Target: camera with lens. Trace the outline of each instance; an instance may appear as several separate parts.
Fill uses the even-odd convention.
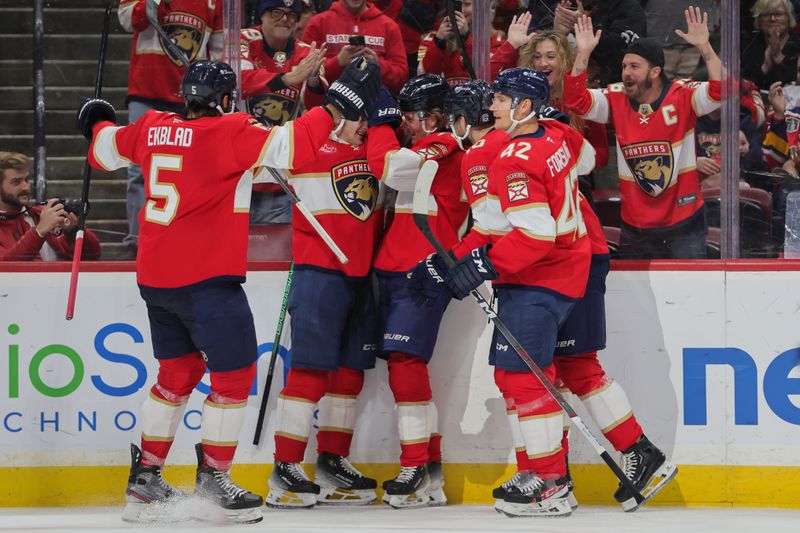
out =
[[[64,206],[64,210],[77,216],[80,216],[81,210],[81,199],[77,198],[56,198],[56,203],[60,203]],[[37,205],[47,205],[47,200],[42,202],[37,202]]]

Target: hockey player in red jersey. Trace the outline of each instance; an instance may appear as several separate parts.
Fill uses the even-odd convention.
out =
[[[664,58],[660,43],[646,39],[636,40],[629,46],[623,59],[623,81],[601,90],[586,89],[586,68],[591,52],[599,43],[600,31],[593,33],[591,19],[583,15],[575,26],[577,56],[571,73],[564,76],[564,105],[588,120],[603,123],[613,121],[617,139],[617,155],[622,205],[621,257],[659,258],[705,258],[706,223],[704,206],[696,169],[694,128],[697,117],[718,109],[720,97],[721,62],[708,41],[707,13],[702,17],[699,8],[688,8],[685,13],[688,32],[676,31],[687,43],[699,48],[708,69],[709,82],[668,82],[663,72]]]
[[[438,258],[424,272],[416,268],[412,277],[435,281],[436,273],[457,298],[463,298],[486,280],[494,280],[498,299],[498,314],[550,379],[556,379],[553,357],[558,329],[565,321],[577,298],[583,296],[591,259],[590,245],[578,205],[577,177],[590,171],[594,164],[594,150],[576,131],[555,121],[538,122],[539,113],[549,100],[549,87],[545,76],[531,69],[513,68],[501,73],[493,85],[495,126],[513,136],[489,168],[487,191],[483,206],[475,212],[476,227],[464,245],[453,248],[455,255],[463,257],[449,271]],[[520,432],[514,438],[524,444],[525,454],[518,457],[521,475],[516,487],[508,490],[501,511],[511,516],[543,516],[570,514],[564,450],[561,445],[562,431],[561,409],[500,333],[495,330],[489,362],[495,366],[495,380],[510,409],[516,409]],[[470,250],[472,243],[481,245]]]
[[[296,212],[293,217],[292,254],[294,262],[294,275],[288,301],[291,324],[292,351],[286,383],[279,395],[275,436],[275,465],[269,481],[267,505],[275,507],[311,507],[318,503],[342,505],[364,505],[376,500],[376,481],[361,474],[348,460],[357,414],[357,397],[364,383],[364,370],[374,368],[378,344],[378,326],[370,273],[372,260],[383,225],[382,201],[379,197],[379,183],[368,166],[365,139],[368,121],[362,118],[356,121],[346,120],[340,132],[331,135],[315,154],[288,172],[289,180],[296,192],[348,258],[348,263],[341,264],[303,216]],[[317,406],[319,406],[317,441],[318,456],[315,482],[311,482],[301,467]]]
[[[148,309],[154,354],[159,362],[158,378],[143,406],[141,449],[132,444],[132,461],[123,519],[134,521],[163,520],[167,504],[183,496],[164,481],[160,474],[188,399],[208,367],[211,374],[211,393],[205,401],[201,422],[202,443],[197,445],[198,465],[195,494],[210,501],[236,523],[260,521],[262,498],[239,487],[228,477],[255,372],[257,350],[253,318],[240,283],[245,280],[250,189],[255,167],[268,165],[288,169],[312,157],[337,123],[358,117],[375,98],[379,82],[378,65],[354,62],[328,91],[325,107],[314,109],[292,124],[269,130],[247,114],[231,112],[235,98],[236,75],[225,63],[200,61],[190,66],[181,86],[187,106],[187,116],[151,111],[131,126],[117,127],[113,106],[102,100],[87,100],[78,113],[78,124],[85,136],[92,139],[88,158],[93,167],[110,170],[138,162],[146,174],[147,203],[140,214],[141,236],[137,265],[137,282]]]
[[[434,250],[413,222],[411,210],[414,187],[420,166],[427,159],[436,159],[441,167],[432,188],[433,199],[430,204],[433,232],[449,246],[457,242],[459,229],[468,215],[468,205],[463,201],[459,173],[463,153],[455,139],[446,129],[446,119],[443,114],[443,100],[449,86],[441,75],[425,74],[408,80],[399,94],[399,106],[404,127],[412,140],[412,149],[400,148],[393,126],[401,118],[391,97],[375,112],[369,132],[368,150],[370,166],[386,185],[397,192],[392,219],[374,262],[381,292],[381,356],[388,360],[389,383],[397,405],[398,427],[401,447],[400,472],[396,479],[384,481],[384,501],[397,508],[446,504],[441,464],[441,437],[438,432],[438,417],[432,394],[427,365],[432,356],[442,316],[451,298],[449,293],[442,289],[432,296],[428,305],[419,306],[406,289],[407,272]]]

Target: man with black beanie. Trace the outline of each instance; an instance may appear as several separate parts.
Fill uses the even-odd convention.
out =
[[[676,34],[701,52],[709,73],[709,82],[669,82],[663,71],[664,55],[658,42],[648,39],[635,40],[626,50],[622,62],[622,81],[601,90],[586,89],[586,67],[591,53],[599,41],[602,30],[594,33],[591,19],[584,16],[575,25],[577,55],[572,72],[564,77],[564,105],[587,120],[605,123],[613,120],[617,138],[617,153],[620,190],[622,198],[622,224],[620,242],[620,258],[706,258],[705,241],[707,232],[704,206],[696,170],[694,130],[697,118],[718,108],[720,104],[722,64],[709,42],[708,13],[702,14],[698,7],[685,10],[687,31],[676,30]]]

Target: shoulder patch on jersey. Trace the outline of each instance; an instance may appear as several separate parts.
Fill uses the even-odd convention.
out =
[[[631,171],[638,186],[648,195],[656,197],[663,193],[671,184],[673,180],[673,170],[674,158],[671,143],[662,141],[652,141],[621,146],[621,150],[628,166]]]
[[[441,143],[434,143],[418,151],[418,153],[422,155],[427,159],[440,159],[444,157],[448,154],[449,150],[445,144]]]
[[[525,172],[515,172],[506,176],[506,180],[508,191],[509,201],[511,202],[529,199],[528,183],[530,179]]]
[[[350,214],[361,221],[366,221],[374,211],[378,196],[378,183],[369,166],[366,159],[357,159],[331,167],[331,174],[332,182],[337,198],[344,209]]]
[[[473,196],[481,195],[487,193],[488,177],[488,168],[484,165],[475,165],[467,170],[467,174],[471,188]]]
[[[624,92],[624,85],[621,81],[617,83],[610,84],[605,88],[600,90],[603,94],[607,94],[610,92]]]

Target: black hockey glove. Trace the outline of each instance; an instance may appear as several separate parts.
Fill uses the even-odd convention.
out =
[[[553,107],[544,107],[539,114],[539,118],[549,119],[553,119],[563,123],[569,125],[570,121],[568,116],[563,112],[557,108]]]
[[[92,139],[92,129],[97,122],[104,121],[110,121],[116,123],[116,113],[114,107],[108,102],[102,99],[85,99],[78,111],[76,121],[76,129],[79,131],[88,139]]]
[[[346,120],[357,121],[367,116],[367,111],[376,101],[380,88],[380,68],[378,62],[369,62],[361,57],[357,57],[346,67],[342,75],[336,81],[331,84],[326,93],[324,103],[334,105],[342,114]]]
[[[395,129],[400,126],[401,116],[396,99],[394,97],[387,88],[382,86],[378,95],[377,100],[374,105],[369,108],[368,117],[368,127],[376,126],[386,124]]]
[[[424,260],[419,262],[408,274],[408,281],[406,287],[410,296],[418,307],[431,306],[437,298],[441,297],[443,293],[447,292],[444,283],[444,279],[448,269],[443,260],[436,254],[431,254]]]
[[[471,291],[482,285],[484,281],[497,279],[498,275],[488,257],[488,245],[472,250],[470,254],[460,259],[445,275],[445,282],[447,286],[456,298],[460,300],[469,295]]]

